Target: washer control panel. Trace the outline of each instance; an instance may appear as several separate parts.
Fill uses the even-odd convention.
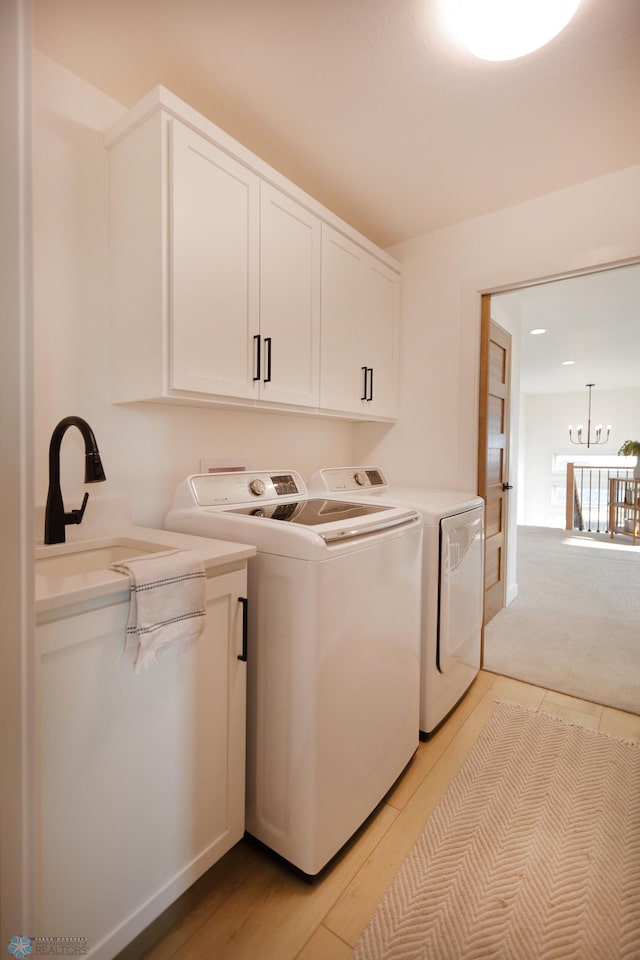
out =
[[[306,496],[307,491],[300,475],[294,472],[248,471],[234,471],[193,475],[188,479],[194,499],[200,506],[223,506],[227,504],[244,504],[257,501],[279,501],[286,498],[300,498]]]
[[[261,496],[265,493],[266,487],[264,480],[260,478],[253,478],[249,483],[249,489],[251,493],[257,496]]]

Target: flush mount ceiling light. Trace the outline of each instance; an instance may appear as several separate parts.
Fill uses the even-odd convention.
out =
[[[492,61],[510,60],[523,56],[543,46],[561,32],[574,15],[581,0],[451,0],[456,32],[470,51],[479,58]]]
[[[540,335],[546,333],[546,328],[534,328],[528,332],[532,335]]]

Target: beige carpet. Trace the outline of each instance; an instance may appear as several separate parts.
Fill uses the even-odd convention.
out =
[[[517,566],[518,597],[485,627],[484,666],[488,670],[581,698],[640,714],[640,546],[633,547],[627,538],[611,539],[608,535],[572,532],[551,528],[518,526]]]
[[[640,742],[618,740],[511,704],[501,703],[431,817],[354,949],[352,960],[571,960],[637,960],[640,956]]]

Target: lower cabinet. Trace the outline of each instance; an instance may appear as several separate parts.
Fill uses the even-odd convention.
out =
[[[247,597],[245,567],[207,579],[207,627],[197,643],[190,651],[163,661],[142,674],[136,674],[130,661],[122,656],[128,612],[128,593],[120,602],[84,612],[62,611],[55,620],[38,624],[36,631],[36,929],[33,936],[85,936],[88,957],[111,959],[244,835],[245,773],[246,662],[238,658],[242,653],[243,597]]]

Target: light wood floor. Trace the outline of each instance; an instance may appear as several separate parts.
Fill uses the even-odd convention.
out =
[[[430,740],[421,744],[404,774],[337,861],[315,884],[308,884],[267,853],[244,839],[118,956],[120,960],[170,960],[257,960],[348,960],[356,940],[424,826],[427,819],[465,759],[500,698],[565,717],[582,725],[623,737],[640,737],[640,717],[482,671],[458,708]]]

